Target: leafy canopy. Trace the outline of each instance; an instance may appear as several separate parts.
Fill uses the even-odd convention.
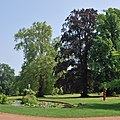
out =
[[[15,35],[15,42],[17,42],[16,46],[15,44],[15,49],[18,50],[22,49],[24,54],[24,63],[22,67],[21,76],[21,77],[23,84],[26,84],[23,86],[27,86],[30,83],[33,90],[38,90],[38,96],[42,96],[48,92],[48,94],[51,90],[54,83],[54,78],[52,74],[52,71],[55,64],[54,59],[56,52],[53,47],[51,38],[52,34],[51,26],[47,25],[46,22],[34,22],[31,27],[26,29],[27,28],[20,29]]]
[[[64,25],[63,23],[61,42],[60,40],[61,45],[58,49],[58,55],[57,59],[58,63],[56,69],[56,73],[64,72],[61,79],[65,79],[67,81],[72,81],[73,85],[70,87],[75,86],[73,89],[79,89],[79,93],[80,91],[80,87],[83,92],[82,96],[87,96],[88,77],[88,60],[90,55],[89,54],[95,34],[95,25],[97,13],[97,11],[93,9],[83,9],[79,10],[73,10],[70,14],[66,19]]]
[[[9,95],[13,94],[12,91],[13,91],[14,81],[15,80],[14,71],[8,64],[1,64],[0,62],[0,93],[7,94],[5,95]]]

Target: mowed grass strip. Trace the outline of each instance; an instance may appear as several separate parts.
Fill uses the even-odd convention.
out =
[[[73,118],[84,117],[88,117],[105,116],[120,116],[120,97],[117,97],[107,98],[105,102],[104,100],[103,102],[102,97],[94,98],[80,98],[75,96],[73,97],[70,96],[70,97],[66,95],[67,96],[63,95],[65,96],[48,96],[45,98],[39,98],[39,100],[43,100],[56,101],[62,102],[69,103],[73,105],[76,105],[80,103],[83,104],[80,107],[76,108],[41,108],[18,106],[4,105],[0,105],[0,112],[5,112],[7,113],[20,114],[28,115],[37,116],[56,117]]]

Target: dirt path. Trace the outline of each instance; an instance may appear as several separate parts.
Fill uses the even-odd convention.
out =
[[[120,120],[120,116],[116,117],[103,117],[89,118],[54,118],[40,117],[29,116],[21,115],[10,114],[4,113],[0,113],[0,120]]]

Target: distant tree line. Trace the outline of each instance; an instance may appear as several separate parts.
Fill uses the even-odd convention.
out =
[[[15,87],[15,78],[14,69],[13,69],[7,64],[2,63],[2,65],[0,62],[0,95],[2,93],[8,95],[13,95],[14,93],[15,88],[14,90]]]

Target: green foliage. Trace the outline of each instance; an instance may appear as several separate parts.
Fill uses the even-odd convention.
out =
[[[116,79],[112,81],[107,83],[108,88],[112,89],[110,90],[120,89],[120,79]]]
[[[15,42],[17,42],[15,46],[16,51],[17,50],[21,50],[22,48],[24,55],[24,62],[20,76],[21,83],[23,88],[26,88],[28,84],[31,84],[31,89],[35,90],[33,91],[38,91],[38,95],[39,97],[49,93],[52,91],[53,84],[54,86],[55,79],[53,75],[53,68],[55,65],[54,57],[56,56],[56,51],[54,50],[54,46],[51,39],[52,33],[51,26],[46,24],[46,22],[34,22],[31,27],[26,29],[27,28],[20,29],[15,35]]]
[[[4,94],[0,94],[0,104],[7,104],[8,103],[8,99],[6,95]]]
[[[60,86],[58,94],[63,95],[64,93],[62,86],[61,88]]]
[[[26,95],[36,95],[36,92],[29,88],[30,89],[24,89],[23,91],[25,96]]]
[[[53,87],[52,94],[53,95],[59,95],[57,94],[62,95],[64,94],[63,88],[61,87],[59,88],[55,87],[54,89]]]
[[[32,95],[27,95],[22,98],[22,102],[21,103],[29,106],[33,106],[37,104],[38,103],[37,100],[36,96]]]
[[[116,97],[117,96],[116,92],[113,92],[112,95],[114,97]]]
[[[2,93],[8,95],[12,95],[14,90],[13,87],[14,89],[14,84],[15,80],[14,71],[8,64],[0,64],[0,93]]]
[[[106,82],[103,83],[101,83],[99,87],[99,89],[102,89],[102,91],[105,87],[107,90],[108,86]]]
[[[58,95],[59,91],[59,88],[55,87],[57,88],[53,88],[52,93],[52,95]]]
[[[119,52],[120,54],[120,10],[118,9],[112,8],[108,8],[110,9],[104,10],[104,13],[98,15],[97,18],[96,27],[97,35],[94,40],[93,42],[93,46],[90,52],[89,67],[94,73],[94,86],[99,86],[101,83],[114,81],[115,79],[119,79],[120,77],[120,66],[119,62],[120,58]]]

